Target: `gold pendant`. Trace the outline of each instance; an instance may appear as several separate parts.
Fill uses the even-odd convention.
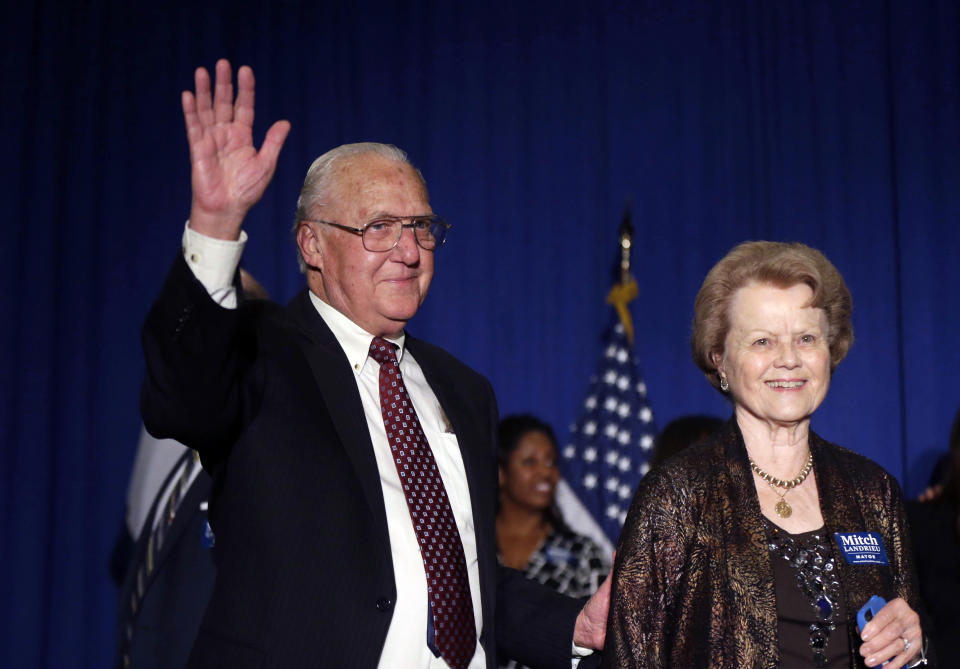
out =
[[[789,518],[792,514],[792,508],[785,500],[781,499],[776,505],[775,510],[778,516],[782,518]]]

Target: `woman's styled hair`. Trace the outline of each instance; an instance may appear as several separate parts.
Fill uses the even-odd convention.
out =
[[[852,312],[852,299],[840,273],[821,252],[803,244],[763,241],[750,241],[737,245],[709,271],[696,297],[691,342],[693,359],[714,387],[719,389],[719,380],[713,354],[723,352],[725,339],[730,328],[729,307],[732,297],[737,290],[752,283],[767,284],[782,288],[789,288],[799,284],[807,284],[814,293],[809,307],[824,309],[828,324],[828,339],[832,372],[846,355],[853,341]]]

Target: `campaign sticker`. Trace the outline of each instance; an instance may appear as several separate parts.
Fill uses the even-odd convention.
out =
[[[838,532],[833,534],[837,545],[847,563],[853,565],[889,565],[888,560],[880,533],[860,532],[844,533]]]

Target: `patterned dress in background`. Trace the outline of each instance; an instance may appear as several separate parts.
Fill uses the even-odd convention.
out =
[[[527,565],[522,571],[527,578],[542,584],[560,593],[575,597],[585,597],[593,594],[607,575],[610,567],[609,559],[598,545],[589,538],[566,529],[554,529],[532,555]],[[500,669],[524,669],[516,661],[500,659]]]

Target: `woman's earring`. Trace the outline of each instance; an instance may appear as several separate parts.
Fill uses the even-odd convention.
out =
[[[721,391],[725,392],[729,392],[729,384],[726,376],[722,374],[719,374],[720,378],[720,387]]]

